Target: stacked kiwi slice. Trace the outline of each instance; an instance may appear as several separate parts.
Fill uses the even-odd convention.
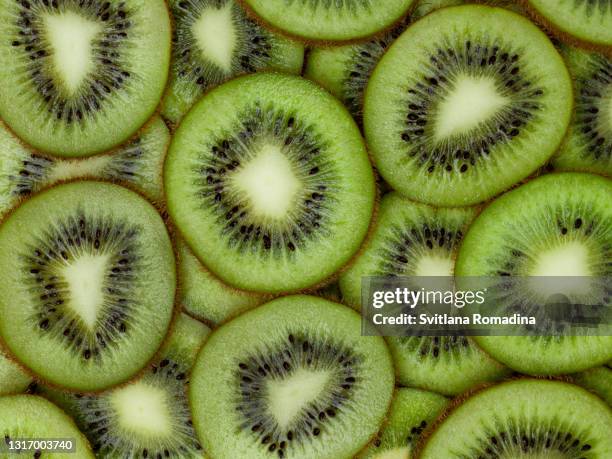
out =
[[[365,336],[361,315],[364,277],[457,280],[466,277],[599,279],[588,292],[568,281],[564,293],[571,301],[609,306],[612,286],[612,6],[609,1],[467,0],[0,0],[0,457],[131,459],[141,458],[272,459],[607,459],[612,457],[612,336],[539,334],[535,336]],[[499,302],[534,297],[528,282],[510,288]]]

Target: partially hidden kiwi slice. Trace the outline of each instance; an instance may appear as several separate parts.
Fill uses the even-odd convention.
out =
[[[606,366],[600,366],[602,367],[593,368],[580,373],[570,375],[570,380],[575,383],[593,392],[607,402],[612,408],[612,369]]]
[[[408,28],[389,48],[376,67],[367,86],[364,105],[364,129],[377,169],[392,187],[408,197],[431,204],[444,206],[471,205],[488,199],[528,176],[545,163],[558,147],[569,123],[572,106],[572,87],[568,72],[561,57],[544,33],[524,17],[508,10],[480,5],[466,5],[441,9],[426,16]]]
[[[154,203],[163,203],[163,164],[170,141],[170,133],[161,118],[156,116],[151,120],[140,134],[111,153],[80,159],[61,159],[48,156],[35,151],[20,141],[4,124],[0,121],[0,216],[6,213],[21,200],[42,189],[57,183],[79,178],[96,178],[128,185],[141,192]]]
[[[106,151],[126,141],[151,117],[160,101],[166,84],[170,59],[170,19],[164,0],[26,0],[22,1],[2,0],[0,4],[0,26],[3,31],[3,39],[0,43],[0,116],[16,134],[38,150],[66,157],[85,156]]]
[[[49,388],[41,388],[43,395],[66,409],[89,440],[97,457],[113,459],[134,458],[203,458],[202,448],[196,437],[192,422],[187,396],[190,372],[199,350],[210,330],[203,324],[181,313],[177,318],[168,340],[151,366],[140,378],[121,387],[95,395],[64,394]]]
[[[394,386],[393,364],[382,337],[362,337],[360,316],[348,307],[319,298],[306,296],[289,296],[278,299],[247,312],[213,332],[199,355],[193,371],[189,394],[196,430],[206,451],[213,457],[220,459],[242,457],[253,459],[261,458],[340,459],[353,457],[380,428],[392,398]]]
[[[609,277],[612,273],[610,261],[612,254],[612,181],[600,176],[581,173],[555,173],[542,176],[507,193],[491,203],[476,219],[466,234],[457,258],[455,274],[459,276],[511,277],[531,277],[536,284],[522,283],[508,291],[508,297],[519,303],[523,300],[545,304],[552,293],[560,293],[576,304],[609,305],[609,287],[589,280]],[[576,331],[579,336],[478,336],[474,338],[482,348],[499,361],[520,372],[532,374],[559,374],[577,372],[606,363],[612,356],[612,336],[592,336]],[[565,282],[564,291],[547,292],[548,287],[537,283],[537,277],[563,276],[574,280]]]
[[[592,53],[574,48],[563,47],[562,51],[573,78],[575,89],[575,113],[568,133],[562,146],[552,162],[555,168],[561,170],[573,170],[597,173],[608,176],[612,176],[612,58],[596,53]]]
[[[344,301],[356,308],[361,308],[361,285],[363,276],[382,276],[386,277],[409,276],[453,276],[454,263],[459,244],[476,212],[476,208],[436,208],[407,200],[394,192],[383,196],[377,221],[370,241],[353,265],[339,277]],[[507,374],[508,370],[481,351],[469,338],[462,336],[404,336],[387,338],[394,360],[399,381],[402,385],[418,387],[450,395],[460,393],[481,382],[498,379]]]
[[[24,392],[33,381],[32,377],[25,372],[19,365],[10,358],[4,350],[0,346],[0,396],[8,394],[15,394]]]
[[[101,182],[85,181],[59,185],[39,193],[14,210],[0,227],[0,271],[6,274],[0,286],[0,333],[9,351],[40,378],[53,384],[74,390],[95,391],[120,383],[135,375],[157,352],[166,334],[172,317],[176,282],[175,263],[171,242],[163,221],[153,206],[135,193],[120,186]]]
[[[438,394],[422,390],[410,388],[400,388],[396,392],[387,416],[385,425],[366,449],[358,455],[358,459],[409,459],[422,434],[448,405],[449,400]]]
[[[170,81],[163,103],[162,115],[173,123],[177,123],[199,97],[207,90],[237,75],[267,69],[299,74],[302,69],[304,54],[304,46],[298,43],[280,36],[263,27],[247,15],[240,4],[234,0],[170,0],[169,3],[174,21],[174,34]]]
[[[264,292],[279,292],[303,289],[320,283],[331,276],[350,260],[367,234],[375,203],[375,182],[364,144],[356,124],[341,103],[313,83],[295,76],[261,73],[237,78],[214,89],[198,102],[181,123],[172,141],[165,166],[165,187],[169,212],[185,240],[204,265],[225,282],[242,289]]]
[[[180,287],[179,292],[179,303],[183,306],[183,310],[192,316],[209,324],[216,326],[238,315],[271,299],[269,295],[239,290],[224,283],[203,266],[180,237],[176,244],[179,261],[178,270]]]
[[[576,42],[588,48],[598,47],[602,49],[606,48],[609,53],[612,49],[612,6],[608,0],[560,0],[553,2],[546,0],[528,0],[529,11],[546,24],[553,33],[557,33],[561,38]]]
[[[95,459],[88,442],[84,435],[80,432],[72,419],[55,405],[41,397],[32,395],[11,395],[0,397],[0,436],[4,444],[1,447],[3,452],[2,457],[11,457],[24,454],[24,450],[20,452],[8,450],[12,441],[21,440],[71,440],[72,445],[64,444],[65,448],[73,447],[72,452],[50,452],[42,449],[36,450],[30,449],[26,457],[43,458],[68,459],[72,458]],[[12,445],[16,446],[18,442]]]
[[[610,457],[612,453],[612,413],[603,401],[578,386],[556,381],[523,379],[505,383],[485,389],[466,399],[446,416],[425,442],[417,457],[421,459],[435,459],[455,457],[512,458],[577,458],[594,459]]]
[[[381,32],[390,27],[404,16],[413,4],[415,0],[343,0],[339,1],[323,0],[242,0],[263,21],[287,34],[309,42],[339,42],[352,40],[363,39]]]

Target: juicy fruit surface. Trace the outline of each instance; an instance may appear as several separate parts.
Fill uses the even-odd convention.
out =
[[[5,442],[17,439],[70,439],[74,443],[75,452],[65,454],[59,453],[52,454],[38,450],[30,452],[34,457],[39,458],[51,457],[59,459],[74,458],[76,453],[80,459],[95,459],[87,440],[78,430],[73,420],[53,404],[37,396],[21,395],[0,397],[0,435]]]
[[[603,401],[576,386],[565,383],[541,380],[519,380],[498,385],[475,394],[449,414],[426,442],[418,457],[425,459],[436,459],[450,457],[522,457],[545,458],[604,458],[612,455],[612,413]]]
[[[479,216],[470,228],[461,247],[456,264],[456,275],[463,276],[571,276],[577,279],[611,276],[610,260],[612,256],[612,181],[599,176],[579,173],[558,173],[543,176],[507,193],[488,206]],[[513,369],[532,374],[558,374],[577,371],[603,364],[612,356],[612,336],[510,336],[480,336],[475,338],[488,353]],[[572,281],[565,293],[573,301],[580,303],[585,297],[579,285]],[[597,304],[606,304],[605,288],[587,293],[596,297]],[[513,293],[522,298],[539,291],[535,287],[531,290],[518,290]]]
[[[264,70],[275,70],[297,74],[301,72],[304,55],[304,46],[270,32],[248,16],[241,6],[235,0],[173,0],[169,2],[175,25],[173,51],[169,88],[163,102],[162,114],[175,124],[204,92],[237,75]]]
[[[368,230],[374,206],[375,192],[373,173],[358,128],[340,103],[310,82],[294,77],[278,74],[259,74],[236,79],[212,91],[200,101],[182,122],[172,141],[165,168],[165,182],[169,212],[190,247],[205,266],[224,281],[239,288],[256,291],[279,292],[306,288],[324,280],[345,265],[358,249]]]
[[[294,296],[275,300],[243,315],[225,325],[212,334],[199,355],[193,371],[190,389],[190,398],[196,430],[205,448],[215,458],[245,457],[254,458],[314,458],[319,459],[352,457],[380,427],[392,396],[394,380],[392,362],[381,337],[360,337],[360,315],[344,306],[314,297]]]
[[[139,371],[153,356],[160,346],[168,328],[172,314],[176,281],[175,263],[169,236],[161,218],[152,206],[136,194],[119,186],[97,182],[76,182],[52,188],[37,195],[18,207],[0,227],[0,271],[4,273],[4,281],[0,287],[0,332],[10,351],[41,378],[59,386],[86,391],[101,389],[124,381]]]
[[[570,380],[594,393],[603,399],[608,405],[612,407],[612,369],[606,366],[603,366],[590,369],[583,372],[571,375]]]
[[[556,169],[563,170],[575,170],[596,173],[612,177],[612,59],[601,54],[588,52],[564,46],[562,50],[574,82],[575,104],[575,112],[569,131],[563,144],[558,153],[553,159],[553,164]]]
[[[612,46],[612,5],[606,0],[593,0],[589,1],[575,0],[560,0],[553,2],[546,0],[529,0],[529,4],[537,14],[544,18],[550,25],[552,29],[571,36],[580,41],[602,46]]]
[[[0,4],[0,21],[5,37],[0,44],[0,115],[18,135],[39,150],[61,156],[86,156],[107,150],[125,141],[140,128],[153,113],[161,98],[166,83],[170,57],[170,21],[165,3],[161,0],[135,0],[123,1],[31,0],[24,1],[2,0]]]
[[[362,1],[350,0],[336,1],[298,0],[244,0],[251,10],[266,22],[286,33],[308,41],[344,41],[368,37],[389,27],[403,16],[414,2],[413,0],[368,0]]]
[[[413,199],[437,205],[469,205],[488,199],[529,175],[546,162],[560,144],[570,119],[572,92],[570,79],[562,59],[544,33],[522,16],[500,8],[469,5],[447,8],[431,13],[407,29],[388,50],[374,70],[366,91],[364,113],[364,130],[378,169],[385,180],[398,191]]]

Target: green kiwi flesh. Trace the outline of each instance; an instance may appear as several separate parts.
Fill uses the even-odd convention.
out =
[[[322,282],[343,267],[358,250],[368,231],[375,203],[375,181],[363,140],[355,123],[341,103],[313,83],[295,76],[261,73],[237,78],[214,89],[201,99],[186,116],[174,135],[165,165],[164,181],[169,213],[189,246],[206,267],[225,282],[240,289],[271,293],[304,289]]]
[[[243,0],[246,5],[262,20],[283,32],[309,42],[339,42],[366,38],[383,31],[391,26],[405,15],[413,4],[415,0],[367,0],[363,1],[355,0],[332,1],[302,0]]]
[[[0,227],[0,272],[8,273],[0,286],[0,334],[11,354],[45,381],[71,390],[96,391],[125,381],[136,374],[157,352],[166,334],[172,317],[176,284],[175,262],[171,242],[163,221],[153,206],[135,193],[117,185],[102,182],[84,181],[59,185],[39,193],[14,210]]]
[[[186,313],[206,323],[216,326],[271,299],[268,295],[259,294],[235,289],[222,282],[203,266],[180,237],[176,244],[179,261],[178,272],[180,285],[179,296],[179,301]]]
[[[153,202],[160,204],[163,200],[163,164],[170,141],[170,133],[160,117],[153,117],[140,135],[124,144],[112,153],[79,159],[58,159],[38,153],[21,142],[4,124],[0,122],[0,216],[6,213],[20,201],[34,193],[54,184],[79,178],[95,178],[130,186],[142,193]]]
[[[243,457],[251,459],[269,458],[332,459],[351,458],[362,449],[381,426],[393,395],[394,375],[391,358],[382,337],[361,337],[361,317],[350,308],[317,297],[301,296],[288,296],[270,302],[244,314],[222,326],[212,333],[199,355],[193,371],[190,387],[190,399],[196,431],[206,451],[217,459]]]
[[[388,413],[386,423],[374,440],[363,452],[358,455],[358,459],[409,459],[424,430],[429,426],[448,405],[449,400],[438,394],[422,390],[410,388],[401,388],[397,390]]]
[[[608,0],[592,0],[588,1],[576,0],[559,0],[555,2],[550,2],[546,0],[528,0],[529,8],[539,19],[543,19],[553,32],[559,32],[562,38],[569,37],[588,47],[612,47],[612,7]]]
[[[435,459],[455,457],[555,458],[607,458],[612,454],[612,413],[609,407],[597,397],[575,385],[554,381],[523,379],[500,384],[483,390],[468,398],[446,416],[426,441],[417,457],[421,459]]]
[[[491,203],[476,219],[466,234],[457,258],[455,272],[456,276],[578,276],[607,277],[612,274],[610,262],[612,255],[612,181],[597,175],[567,172],[544,175],[510,191]],[[612,358],[612,336],[478,336],[474,338],[482,348],[496,359],[517,371],[530,374],[560,374],[577,372],[603,364]],[[564,294],[575,303],[592,304],[605,304],[609,299],[609,287],[598,288],[588,293],[580,292],[580,286],[572,283]],[[534,293],[541,296],[538,289],[522,285],[514,289],[512,295],[517,298]]]
[[[202,458],[202,452],[193,427],[187,397],[190,372],[199,350],[210,331],[206,326],[182,313],[177,318],[169,337],[156,359],[142,376],[126,385],[95,395],[64,394],[59,391],[47,388],[41,388],[43,395],[65,409],[75,420],[77,425],[88,438],[97,457],[112,459],[173,457],[182,458]]]
[[[163,101],[162,115],[171,122],[177,123],[199,97],[205,92],[213,87],[238,75],[263,70],[274,70],[296,74],[301,73],[304,56],[304,46],[280,36],[264,28],[248,16],[239,3],[234,0],[170,0],[169,3],[174,21],[174,33],[171,70],[169,86]]]
[[[580,373],[570,375],[570,380],[575,383],[595,393],[604,400],[612,407],[612,369],[606,366],[600,366],[602,367],[593,368]]]
[[[612,59],[601,54],[588,52],[575,48],[563,47],[562,51],[567,63],[574,82],[575,104],[575,113],[566,138],[559,151],[552,161],[554,168],[560,170],[572,170],[596,173],[612,177]]]
[[[508,10],[480,5],[467,5],[440,9],[429,14],[411,26],[391,45],[374,70],[366,90],[364,106],[364,131],[378,171],[394,189],[415,200],[442,206],[464,206],[487,200],[528,176],[544,164],[559,146],[570,120],[572,105],[572,87],[568,72],[561,57],[545,34],[524,17]]]
[[[363,276],[452,276],[456,254],[461,240],[476,213],[476,208],[435,208],[408,200],[393,192],[383,197],[373,234],[367,245],[351,267],[341,275],[339,282],[344,301],[358,310],[361,306],[361,284]],[[498,379],[507,374],[508,370],[481,351],[469,338],[461,336],[403,336],[387,338],[394,360],[400,384],[426,389],[449,395],[460,393],[479,383]]]
[[[164,0],[90,0],[86,2],[74,0],[27,0],[23,1],[1,0],[0,5],[0,22],[5,38],[0,44],[0,116],[18,136],[40,151],[64,157],[85,156],[106,151],[126,141],[152,116],[162,96],[167,79],[170,57],[170,19]]]
[[[15,394],[24,392],[32,382],[32,377],[25,372],[17,363],[11,360],[11,359],[1,347],[0,349],[0,396],[11,394]]]
[[[95,457],[87,440],[78,429],[73,420],[55,405],[41,397],[30,395],[11,395],[0,397],[0,436],[5,444],[3,448],[8,447],[10,442],[17,439],[21,440],[68,439],[72,441],[74,446],[74,452],[63,452],[51,453],[40,450],[30,450],[29,457],[40,458],[68,459],[73,458],[94,459]],[[13,457],[13,453],[8,453],[2,457]]]

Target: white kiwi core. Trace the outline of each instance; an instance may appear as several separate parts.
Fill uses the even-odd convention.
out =
[[[447,256],[439,255],[428,255],[421,258],[418,262],[415,269],[415,276],[430,276],[432,277],[437,276],[452,276],[454,265],[453,260]]]
[[[142,383],[135,383],[120,389],[114,390],[110,398],[110,402],[117,415],[117,419],[121,427],[129,432],[136,432],[139,436],[148,435],[152,437],[169,435],[172,431],[170,413],[166,394],[162,389]]]
[[[201,51],[204,59],[213,63],[225,72],[230,73],[232,69],[231,65],[237,43],[237,33],[233,18],[233,2],[226,2],[226,4],[220,8],[208,7],[203,10],[199,18],[192,26],[192,32]]]

